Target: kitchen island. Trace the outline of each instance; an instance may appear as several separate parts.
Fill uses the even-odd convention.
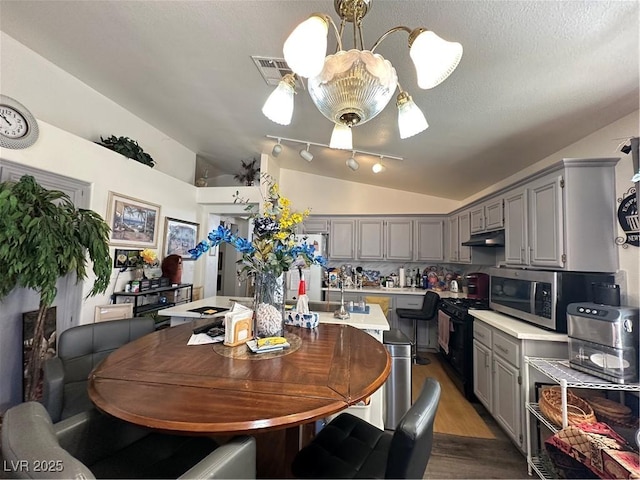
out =
[[[371,303],[368,314],[351,312],[349,319],[343,320],[333,317],[334,305],[323,302],[310,305],[312,310],[319,313],[319,323],[349,325],[367,332],[382,344],[383,332],[390,329],[389,324],[379,305]],[[175,306],[159,311],[159,315],[171,316],[171,327],[200,319],[209,319],[224,316],[225,312],[208,315],[193,311],[207,307],[231,308],[235,302],[251,307],[254,299],[250,297],[238,297],[214,296],[203,299]],[[348,408],[348,412],[366,420],[379,428],[383,429],[384,385],[370,396],[370,398]]]
[[[391,328],[398,328],[409,338],[413,338],[413,322],[405,320],[398,320],[395,312],[396,308],[421,309],[424,296],[427,291],[435,291],[442,298],[468,298],[468,293],[459,292],[428,290],[420,288],[406,287],[363,286],[357,288],[353,287],[344,289],[345,302],[352,301],[356,303],[368,297],[379,297],[387,299],[389,306],[387,317],[388,322]],[[438,350],[437,335],[437,322],[418,322],[417,342],[418,350],[426,350],[434,352]],[[326,300],[339,303],[341,295],[340,288],[322,288]]]

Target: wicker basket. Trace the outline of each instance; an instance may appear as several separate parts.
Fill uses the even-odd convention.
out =
[[[561,388],[558,386],[551,387],[542,389],[539,404],[540,411],[544,416],[557,425],[562,425],[562,407]],[[596,417],[590,405],[583,399],[567,391],[567,416],[569,425],[576,425],[582,423],[596,423]]]

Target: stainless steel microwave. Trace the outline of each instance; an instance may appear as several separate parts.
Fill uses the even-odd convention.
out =
[[[566,307],[569,303],[593,301],[592,284],[597,283],[614,283],[614,276],[609,274],[529,270],[502,268],[491,268],[490,273],[490,289],[489,296],[490,308],[528,322],[542,328],[559,332],[566,333],[567,329]]]

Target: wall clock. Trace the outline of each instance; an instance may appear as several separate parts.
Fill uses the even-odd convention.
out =
[[[39,135],[39,131],[36,119],[26,107],[14,99],[5,95],[0,94],[0,147],[15,149],[27,148],[35,143]]]

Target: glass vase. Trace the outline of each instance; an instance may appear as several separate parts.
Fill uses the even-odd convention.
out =
[[[285,290],[284,274],[277,275],[270,271],[264,271],[255,273],[254,316],[254,337],[259,338],[284,335],[284,324]]]

